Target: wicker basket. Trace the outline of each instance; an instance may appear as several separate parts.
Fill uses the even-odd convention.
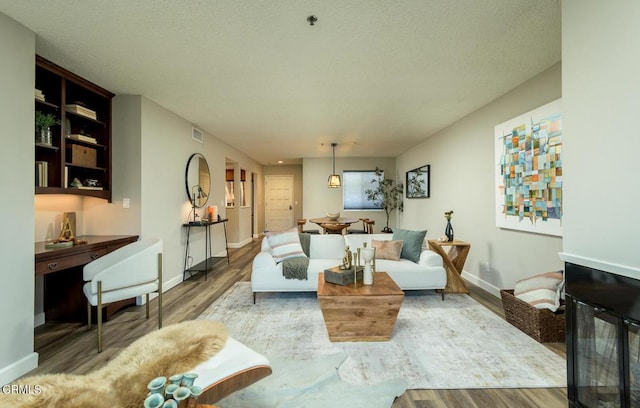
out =
[[[564,302],[558,312],[554,313],[547,309],[538,309],[523,301],[517,298],[513,294],[513,290],[501,290],[501,296],[506,320],[510,323],[536,340],[543,343],[550,342],[565,342],[565,319]]]

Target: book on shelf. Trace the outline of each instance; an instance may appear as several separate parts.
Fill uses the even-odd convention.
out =
[[[82,106],[75,104],[68,104],[64,106],[66,110],[73,113],[89,118],[96,120],[97,116],[96,112],[92,110]]]
[[[92,186],[79,186],[76,188],[83,190],[104,190],[104,187]]]
[[[44,102],[45,100],[45,96],[41,90],[37,89],[35,89],[35,93],[34,94],[35,98],[39,100]]]
[[[68,170],[69,172],[68,166],[65,166],[64,171],[64,182],[63,187],[65,188],[69,187],[68,176]]]
[[[36,187],[48,187],[48,162],[44,161],[35,161],[35,183]]]
[[[90,143],[97,144],[97,139],[93,137],[85,135],[79,134],[71,134],[67,136],[67,137],[71,139],[82,141]]]

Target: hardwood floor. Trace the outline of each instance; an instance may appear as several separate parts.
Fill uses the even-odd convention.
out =
[[[103,331],[104,351],[98,354],[95,326],[91,331],[87,331],[86,326],[78,324],[46,324],[35,329],[35,351],[39,353],[39,367],[28,374],[63,373],[84,374],[108,362],[121,350],[135,340],[157,327],[157,301],[152,299],[150,320],[144,318],[144,307],[138,306],[128,308],[118,313],[109,321],[104,324]],[[258,239],[240,249],[230,249],[231,265],[221,262],[205,282],[203,276],[195,276],[163,294],[164,325],[196,318],[216,299],[236,282],[250,280],[252,259],[261,246]],[[567,406],[566,388],[538,388],[534,389],[462,389],[440,390],[409,390],[394,401],[393,408],[470,407],[531,407],[558,408]],[[500,300],[479,288],[471,286],[471,296],[498,315],[504,317]],[[564,343],[550,343],[544,345],[565,358]]]

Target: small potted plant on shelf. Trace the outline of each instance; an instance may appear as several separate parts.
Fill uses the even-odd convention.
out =
[[[36,141],[43,144],[52,145],[51,126],[60,124],[60,121],[52,114],[48,113],[44,113],[40,111],[35,111],[35,119]]]
[[[384,210],[386,215],[386,225],[382,230],[382,232],[390,233],[394,231],[389,227],[389,217],[391,212],[395,209],[403,210],[403,203],[402,198],[404,191],[404,187],[402,183],[395,183],[394,179],[384,177],[384,171],[376,167],[375,173],[377,177],[370,182],[374,185],[374,188],[365,190],[365,193],[368,201],[372,202],[378,207]]]

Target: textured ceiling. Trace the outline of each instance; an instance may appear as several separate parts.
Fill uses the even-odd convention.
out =
[[[125,0],[32,0],[26,1],[0,0],[0,11],[37,33],[37,53],[116,93],[144,95],[262,163],[294,162],[303,157],[331,157],[330,142],[338,142],[336,156],[392,157],[402,153],[434,133],[498,97],[559,61],[561,57],[560,0],[368,0],[356,1],[334,0],[211,1]],[[305,19],[312,13],[319,18],[313,27]]]

